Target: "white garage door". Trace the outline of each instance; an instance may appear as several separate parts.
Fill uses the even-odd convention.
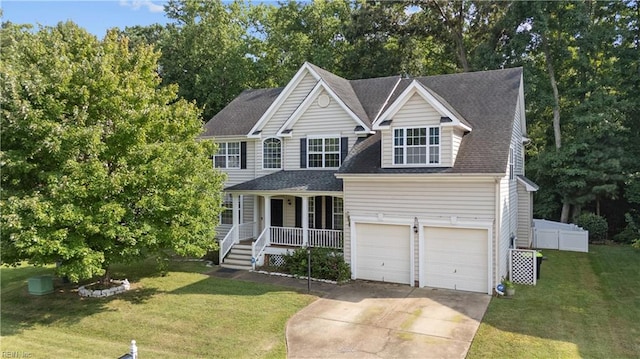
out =
[[[356,225],[356,275],[358,279],[363,279],[397,283],[410,284],[410,273],[411,269],[410,256],[410,246],[411,228],[407,225],[402,226],[398,225],[368,224],[360,223]]]
[[[424,227],[425,255],[424,262],[426,286],[487,293],[488,288],[488,253],[487,230],[478,229],[445,228],[437,227]]]

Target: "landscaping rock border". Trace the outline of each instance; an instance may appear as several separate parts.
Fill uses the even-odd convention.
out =
[[[108,289],[100,290],[95,290],[87,289],[86,286],[80,286],[78,289],[78,294],[82,297],[90,297],[94,298],[103,297],[107,297],[127,291],[130,289],[130,285],[129,280],[125,279],[121,281],[117,280],[111,280],[112,283],[121,284],[119,285]]]
[[[307,279],[307,277],[305,276],[299,276],[283,273],[275,272],[271,272],[260,270],[259,271],[255,271],[256,273],[272,275],[273,276],[279,276],[292,278],[303,279]],[[338,282],[336,281],[324,279],[322,279],[312,278],[314,277],[310,278],[311,281],[327,283],[334,284],[338,284]]]

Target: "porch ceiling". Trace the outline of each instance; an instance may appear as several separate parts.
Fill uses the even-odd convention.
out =
[[[226,188],[225,191],[252,191],[307,192],[342,192],[343,188],[343,184],[342,180],[335,177],[336,170],[304,170],[286,171],[282,170],[274,173],[245,182],[231,186]]]

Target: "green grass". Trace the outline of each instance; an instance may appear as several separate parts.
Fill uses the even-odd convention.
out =
[[[116,268],[113,278],[128,278],[132,283],[132,291],[109,298],[80,298],[72,285],[55,282],[55,293],[41,297],[29,295],[27,289],[27,279],[33,275],[52,273],[52,268],[21,267],[1,269],[1,338],[0,351],[27,353],[33,358],[116,358],[127,352],[131,338],[137,340],[140,358],[281,358],[286,356],[284,332],[287,320],[295,313],[317,298],[285,288],[210,277],[202,272],[211,269],[198,262],[171,263],[167,277],[160,276],[152,263]]]
[[[640,252],[628,246],[590,246],[590,253],[564,252],[545,250],[544,254],[549,258],[541,266],[541,278],[536,287],[518,285],[514,299],[503,299],[493,298],[472,344],[467,358],[628,358],[637,358],[640,352]]]

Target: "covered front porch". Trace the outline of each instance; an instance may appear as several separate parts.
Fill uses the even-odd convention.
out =
[[[225,206],[228,210],[221,215],[221,223],[231,223],[230,228],[220,243],[220,264],[224,263],[227,256],[240,258],[244,256],[252,268],[263,261],[264,253],[281,254],[298,247],[323,247],[343,250],[343,231],[344,217],[341,182],[336,186],[337,179],[328,171],[313,171],[314,180],[323,181],[323,188],[303,186],[296,182],[292,189],[292,176],[299,181],[308,176],[308,171],[302,174],[282,171],[226,189]],[[265,178],[269,181],[270,185],[265,188]],[[230,254],[233,247],[235,252]]]

